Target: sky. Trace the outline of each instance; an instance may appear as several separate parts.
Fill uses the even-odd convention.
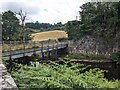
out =
[[[77,19],[76,18],[76,16],[79,16],[80,6],[89,0],[0,0],[0,12],[3,12],[9,10],[13,10],[11,11],[18,12],[21,8],[25,13],[26,11],[27,15],[26,22],[32,22],[39,21],[41,23],[49,23],[53,24],[59,22],[65,23],[69,21]]]

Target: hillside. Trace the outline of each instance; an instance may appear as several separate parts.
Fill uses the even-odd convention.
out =
[[[60,30],[62,31],[58,30],[53,30],[55,31],[49,31],[37,33],[32,34],[33,40],[34,41],[41,41],[51,39],[55,39],[61,38],[65,37],[63,38],[68,38],[68,34],[64,31]]]

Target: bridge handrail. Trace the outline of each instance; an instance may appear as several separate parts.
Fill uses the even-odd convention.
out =
[[[56,45],[57,46],[59,44],[64,45],[62,44],[67,44],[67,42],[65,41],[61,42],[54,40],[47,40],[45,41],[23,41],[25,42],[21,41],[2,41],[2,50],[3,52],[7,52],[10,51],[8,52],[12,51],[23,50],[30,49],[43,48],[50,47],[51,46],[55,46]]]

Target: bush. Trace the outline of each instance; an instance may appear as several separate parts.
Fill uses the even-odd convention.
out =
[[[111,59],[117,63],[118,64],[120,64],[120,51],[119,51],[115,53],[112,53],[111,58]]]
[[[67,38],[63,37],[62,38],[58,38],[58,41],[61,42],[68,40]]]
[[[17,72],[13,72],[12,75],[16,83],[19,88],[19,89],[23,89],[23,88],[27,89],[36,88],[46,88],[48,89],[53,88],[57,90],[59,89],[63,89],[67,88],[72,89],[89,88],[118,88],[118,81],[108,81],[108,80],[104,78],[103,70],[97,69],[89,69],[91,70],[84,72],[86,73],[79,73],[85,69],[86,68],[82,66],[84,65],[78,64],[71,63],[73,64],[69,65],[69,67],[67,63],[63,65],[54,66],[56,65],[41,64],[35,67],[29,66],[24,66],[19,70]]]

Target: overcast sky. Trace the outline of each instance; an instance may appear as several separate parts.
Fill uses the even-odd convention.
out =
[[[68,21],[75,20],[77,15],[78,16],[79,16],[79,12],[77,12],[81,10],[80,9],[79,7],[83,4],[89,0],[4,0],[0,0],[0,12],[3,12],[7,10],[11,10],[15,12],[19,11],[21,9],[26,12],[27,12],[27,23],[28,21],[31,22],[39,21],[41,23],[49,23],[53,24],[61,21],[62,23],[66,23]]]

